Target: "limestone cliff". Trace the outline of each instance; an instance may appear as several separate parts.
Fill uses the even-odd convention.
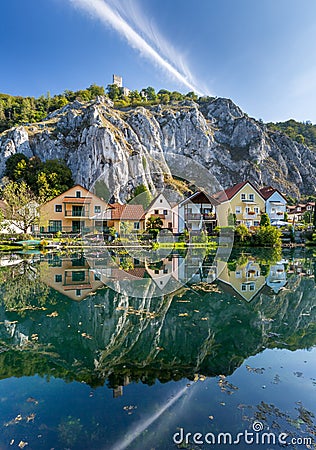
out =
[[[167,163],[169,155],[182,155],[194,160],[211,171],[224,188],[247,178],[260,186],[271,184],[289,195],[314,194],[316,183],[316,154],[304,145],[294,142],[282,133],[269,131],[264,124],[249,117],[229,99],[215,98],[203,103],[197,103],[190,101],[174,104],[120,109],[115,109],[111,101],[104,97],[98,97],[97,100],[86,103],[74,102],[51,114],[42,122],[25,126],[20,126],[7,131],[0,135],[0,174],[3,174],[6,158],[17,152],[38,156],[42,159],[64,158],[72,171],[76,182],[90,189],[97,179],[105,181],[111,198],[122,201],[129,197],[136,185],[143,184],[152,192],[163,185],[164,174],[171,174]]]

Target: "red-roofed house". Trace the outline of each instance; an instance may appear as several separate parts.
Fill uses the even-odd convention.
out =
[[[236,215],[236,224],[244,224],[248,227],[259,226],[260,223],[261,213],[265,211],[265,199],[259,190],[249,181],[244,181],[218,193],[213,196],[220,204],[216,208],[217,222],[219,226],[228,226],[230,213]]]
[[[145,214],[144,209],[142,205],[127,204],[125,205],[117,203],[113,203],[111,206],[111,211],[110,218],[107,223],[109,227],[114,227],[119,234],[132,232],[139,233],[145,230]]]

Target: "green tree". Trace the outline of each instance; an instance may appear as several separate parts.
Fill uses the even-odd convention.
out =
[[[256,235],[256,239],[258,244],[262,246],[275,247],[280,247],[281,245],[281,232],[277,227],[269,225],[264,226],[260,227]]]
[[[114,101],[119,100],[117,99],[122,99],[122,93],[120,88],[115,84],[109,84],[107,87],[107,93],[110,99],[111,99]]]
[[[149,191],[145,185],[141,184],[134,189],[133,196],[129,203],[134,204],[140,204],[146,209],[149,205],[152,199],[152,197]]]
[[[163,222],[161,218],[160,217],[150,216],[146,222],[146,231],[148,231],[155,239],[162,228],[163,226]]]
[[[5,220],[14,221],[15,225],[26,234],[30,226],[38,223],[39,213],[38,211],[39,203],[38,199],[24,181],[19,183],[17,182],[11,181],[3,188],[3,198],[6,203],[4,214]]]
[[[270,221],[269,217],[267,213],[262,213],[261,216],[260,223],[260,227],[270,226],[268,225],[270,225]]]
[[[251,233],[248,228],[243,224],[241,224],[237,226],[235,230],[235,235],[240,242],[244,243],[250,239],[251,235]]]
[[[27,164],[28,162],[28,157],[27,157],[21,153],[17,153],[13,155],[12,155],[6,160],[6,164],[4,174],[4,176],[8,177],[8,178],[13,181],[17,181],[21,178],[19,178],[20,174],[19,170],[17,168],[19,164],[23,161]]]

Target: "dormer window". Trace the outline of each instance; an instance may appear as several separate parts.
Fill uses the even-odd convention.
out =
[[[81,191],[77,190],[79,191],[76,191],[76,198],[81,198]]]

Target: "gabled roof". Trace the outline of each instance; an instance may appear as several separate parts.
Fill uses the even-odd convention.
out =
[[[248,180],[241,182],[225,190],[221,191],[217,193],[212,196],[220,203],[222,203],[232,199],[246,184],[248,184],[264,199],[262,195],[258,189]]]
[[[219,204],[219,201],[215,199],[212,195],[206,195],[203,191],[199,191],[193,194],[189,197],[181,202],[180,205],[182,205],[188,203],[193,203],[197,204],[199,203],[210,204],[215,205],[215,206]]]
[[[267,200],[276,192],[280,194],[286,202],[286,199],[284,195],[277,189],[272,187],[273,186],[268,186],[260,189],[260,192],[262,196],[265,200]]]
[[[149,212],[153,207],[153,206],[159,197],[161,196],[165,199],[168,204],[169,204],[170,208],[172,208],[172,206],[168,200],[163,193],[164,192],[160,192],[151,202],[147,208],[146,207],[146,212]]]
[[[112,208],[112,219],[129,220],[142,220],[144,217],[144,209],[142,205],[138,205],[128,204],[125,205],[117,203],[115,203],[111,204]]]

